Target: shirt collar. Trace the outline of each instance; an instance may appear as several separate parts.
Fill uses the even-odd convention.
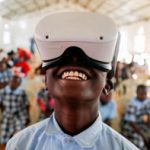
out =
[[[99,115],[95,122],[87,129],[82,132],[79,134],[73,137],[75,138],[75,139],[78,143],[80,145],[83,147],[89,148],[94,146],[96,142],[100,135],[100,133],[102,129],[102,121],[100,113],[99,114]]]
[[[55,118],[55,113],[53,113],[50,117],[45,129],[46,134],[51,136],[52,135],[56,134],[63,133],[63,132],[59,126]]]
[[[8,86],[5,88],[7,94],[9,94],[13,92],[13,93],[18,94],[22,91],[21,90],[19,87],[17,89],[13,90]]]
[[[76,135],[72,137],[81,147],[85,148],[89,148],[94,146],[96,142],[100,135],[100,133],[102,129],[102,121],[100,113],[99,113],[98,117],[94,123],[88,128],[77,135]],[[47,125],[46,130],[45,130],[48,135],[60,134],[61,133],[66,135],[61,129],[58,124],[55,118],[55,117],[54,113],[53,113]]]

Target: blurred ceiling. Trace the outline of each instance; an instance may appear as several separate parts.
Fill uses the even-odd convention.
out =
[[[94,12],[101,12],[108,15],[114,19],[119,26],[130,24],[141,21],[145,21],[150,20],[150,0],[0,0],[0,16],[4,18],[11,19],[15,19],[20,17],[31,13],[40,11],[46,8],[49,8],[55,5],[62,5],[63,9],[65,6],[66,8],[70,7],[74,5],[77,6],[77,5],[86,10],[88,10]],[[61,9],[60,6],[59,9]]]

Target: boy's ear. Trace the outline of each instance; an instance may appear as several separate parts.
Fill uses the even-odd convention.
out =
[[[105,87],[104,87],[102,92],[106,95],[108,95],[111,90],[112,90],[114,86],[113,87],[113,82],[111,80],[107,79]]]

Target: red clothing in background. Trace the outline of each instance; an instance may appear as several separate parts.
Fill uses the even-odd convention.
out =
[[[21,69],[21,72],[25,74],[26,77],[29,71],[30,71],[30,67],[27,62],[23,62],[25,61],[21,62],[17,62],[15,66],[18,67],[22,68]]]

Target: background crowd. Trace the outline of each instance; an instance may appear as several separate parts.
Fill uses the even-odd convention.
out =
[[[44,70],[42,70],[40,62],[32,51],[31,52],[22,48],[18,48],[17,50],[11,50],[7,53],[1,49],[0,52],[0,108],[1,112],[0,117],[0,144],[5,145],[10,138],[17,132],[21,130],[29,125],[37,122],[50,116],[53,111],[55,103],[54,99],[52,99],[47,90],[45,86]],[[150,111],[149,78],[147,67],[145,63],[142,67],[139,65],[133,61],[129,64],[122,62],[117,62],[116,72],[115,76],[113,80],[114,84],[114,88],[108,96],[101,95],[99,106],[100,113],[104,122],[122,134],[142,150],[148,150],[150,147]]]

